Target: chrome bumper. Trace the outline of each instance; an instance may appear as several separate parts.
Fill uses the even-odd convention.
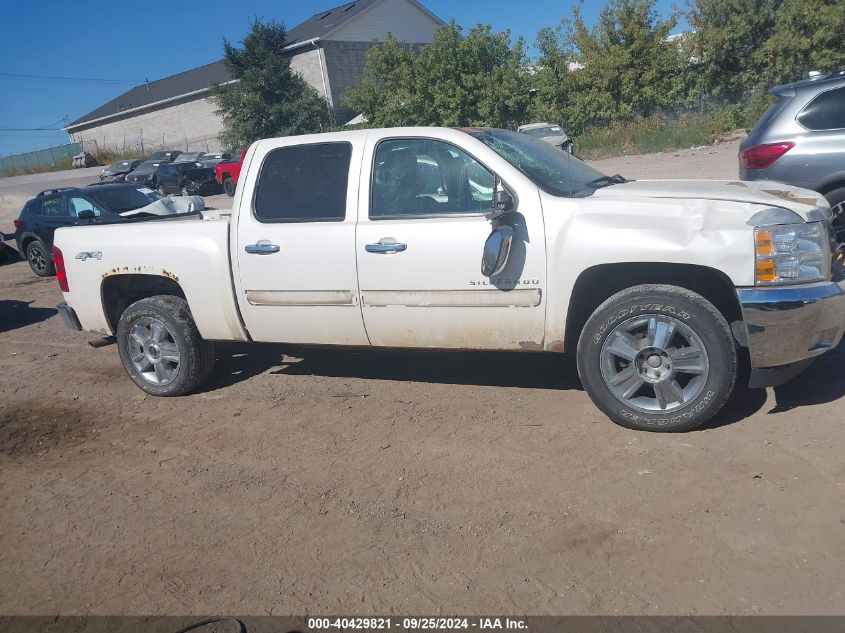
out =
[[[742,311],[744,326],[744,341],[739,341],[748,345],[752,368],[750,387],[778,386],[804,370],[815,358],[839,344],[845,330],[845,281],[779,287],[736,289]]]

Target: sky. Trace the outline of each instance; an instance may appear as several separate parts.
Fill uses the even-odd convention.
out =
[[[344,0],[180,0],[169,2],[127,3],[99,0],[72,3],[47,0],[6,0],[2,18],[5,25],[0,43],[0,156],[66,143],[65,132],[34,129],[14,131],[10,128],[61,128],[66,116],[70,122],[145,80],[152,81],[221,59],[223,37],[237,43],[246,34],[251,17],[283,21],[291,28],[317,12],[342,4]],[[523,36],[530,46],[539,28],[553,25],[572,14],[573,0],[525,0],[521,2],[494,0],[420,0],[431,11],[447,22],[452,18],[465,27],[488,22],[497,32],[509,29],[514,36]],[[583,12],[586,22],[593,24],[604,2],[585,0]],[[657,0],[657,10],[666,16],[673,9],[671,0]]]

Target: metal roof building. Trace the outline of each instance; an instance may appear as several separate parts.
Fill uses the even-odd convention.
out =
[[[146,152],[166,146],[187,151],[208,151],[220,149],[217,138],[222,123],[209,99],[211,84],[230,81],[231,77],[221,60],[133,88],[70,123],[65,129],[74,141],[86,142],[88,147],[117,149],[136,148]],[[356,114],[344,106],[342,96],[347,89],[358,84],[364,68],[366,52],[376,41],[384,41],[390,32],[401,41],[418,45],[431,43],[434,33],[445,24],[416,0],[358,0],[318,13],[288,31],[286,49],[291,57],[291,67],[325,98],[338,123],[344,123]]]

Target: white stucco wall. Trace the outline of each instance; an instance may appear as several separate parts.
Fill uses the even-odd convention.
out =
[[[75,141],[87,141],[86,149],[90,149],[92,144],[96,142],[96,147],[113,149],[134,148],[142,149],[147,153],[163,148],[187,151],[217,151],[221,149],[217,137],[221,127],[221,120],[215,113],[216,106],[211,103],[209,99],[200,97],[191,101],[179,103],[157,110],[136,113],[120,120],[92,124],[91,128],[71,135]]]

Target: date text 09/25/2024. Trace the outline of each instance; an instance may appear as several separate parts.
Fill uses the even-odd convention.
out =
[[[307,618],[307,628],[312,631],[337,629],[384,630],[398,629],[398,630],[522,630],[528,629],[525,620],[514,618],[486,617],[467,618],[463,617],[409,617],[399,618],[377,617],[338,617],[334,618]]]

